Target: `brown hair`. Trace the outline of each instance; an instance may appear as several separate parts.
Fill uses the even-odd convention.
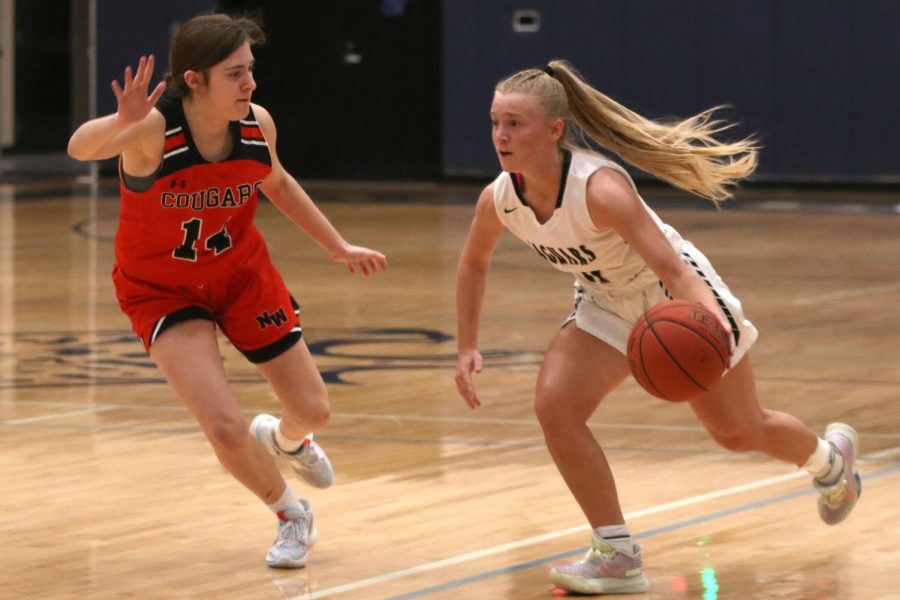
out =
[[[224,60],[247,41],[252,45],[260,44],[265,41],[265,35],[259,22],[252,17],[213,13],[193,17],[180,26],[170,46],[169,53],[170,70],[166,75],[167,89],[179,97],[190,96],[191,90],[184,80],[184,73],[189,70],[200,72],[206,77],[208,69]]]
[[[669,122],[648,119],[618,103],[586,83],[568,62],[555,60],[550,62],[547,69],[528,69],[515,74],[499,83],[495,90],[502,93],[522,93],[534,96],[551,117],[564,119],[566,129],[559,146],[571,149],[588,147],[576,142],[577,133],[585,134],[629,163],[682,189],[714,201],[723,200],[733,196],[730,188],[756,170],[758,145],[752,137],[733,142],[721,142],[715,136],[734,125],[714,118],[714,113],[722,107],[714,107],[686,119]]]

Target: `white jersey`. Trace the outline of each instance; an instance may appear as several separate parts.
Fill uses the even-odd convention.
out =
[[[580,152],[570,153],[566,152],[563,170],[562,183],[555,212],[546,223],[540,223],[522,195],[516,174],[503,172],[493,183],[493,195],[496,212],[501,222],[517,237],[530,246],[543,258],[558,270],[573,273],[577,281],[589,296],[617,296],[638,291],[659,279],[634,249],[613,228],[599,228],[594,225],[588,211],[586,199],[586,188],[589,177],[600,168],[610,168],[624,175],[637,193],[636,187],[628,173],[618,164],[601,156]],[[676,230],[665,224],[641,198],[641,203],[660,228],[677,253],[681,253],[682,239]]]
[[[586,189],[588,178],[600,168],[611,168],[624,175],[637,193],[632,179],[621,166],[600,156],[577,151],[565,157],[562,183],[555,212],[546,223],[540,224],[522,195],[516,174],[503,173],[493,183],[494,204],[499,219],[515,235],[531,247],[556,269],[575,275],[575,309],[569,317],[578,327],[624,353],[632,324],[649,307],[670,297],[657,276],[634,249],[613,228],[596,228],[587,210]],[[706,282],[730,325],[736,346],[731,365],[737,363],[758,337],[756,329],[744,316],[741,304],[718,275],[704,255],[674,229],[663,222],[641,198],[642,204],[681,259]]]

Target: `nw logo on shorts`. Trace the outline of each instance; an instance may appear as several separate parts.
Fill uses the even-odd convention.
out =
[[[271,325],[278,327],[287,321],[287,317],[283,308],[279,308],[274,314],[269,314],[269,311],[264,311],[255,317],[258,322],[261,330],[262,330]]]

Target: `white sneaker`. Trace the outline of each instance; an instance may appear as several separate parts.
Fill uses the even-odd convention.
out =
[[[825,438],[842,457],[844,466],[839,480],[829,485],[814,479],[813,484],[819,494],[817,503],[821,519],[828,525],[834,525],[844,520],[855,506],[861,494],[861,478],[855,466],[855,460],[858,456],[859,440],[858,434],[851,426],[841,423],[832,423],[827,426]]]
[[[274,436],[280,420],[268,414],[261,414],[254,418],[250,426],[250,432],[270,454],[286,458],[296,474],[310,485],[319,488],[326,488],[332,486],[334,479],[334,473],[330,461],[324,451],[313,439],[313,433],[307,435],[299,449],[293,453],[289,453],[281,449],[277,444]]]
[[[649,590],[650,584],[643,572],[640,546],[634,544],[632,554],[627,554],[617,551],[605,540],[594,533],[592,537],[592,546],[582,560],[554,567],[550,573],[550,580],[565,591],[583,594],[620,594],[643,593]]]
[[[317,534],[313,521],[313,513],[308,502],[300,499],[302,510],[290,509],[279,513],[279,519],[277,527],[276,539],[266,555],[266,562],[269,567],[278,568],[300,568],[305,566],[307,562],[309,549],[314,545],[317,539]]]

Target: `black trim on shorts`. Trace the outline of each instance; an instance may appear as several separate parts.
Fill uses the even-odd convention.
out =
[[[274,342],[261,348],[247,351],[237,348],[251,363],[258,364],[274,359],[295,345],[302,338],[302,330],[299,325],[295,329],[289,332]],[[157,321],[151,333],[151,345],[167,329],[179,323],[191,320],[207,320],[215,323],[216,321],[212,314],[204,308],[197,306],[189,306],[177,310]],[[299,315],[300,307],[296,300],[291,295],[290,299],[295,315]]]
[[[247,351],[239,349],[244,356],[252,363],[257,364],[266,362],[275,358],[282,354],[295,345],[302,338],[302,331],[299,327],[289,332],[281,338],[273,343],[261,348]]]
[[[201,307],[197,306],[188,306],[177,310],[157,321],[151,333],[152,337],[150,344],[152,345],[165,330],[179,323],[191,320],[205,320],[215,322],[213,315]]]
[[[735,342],[735,347],[739,344],[741,336],[741,332],[736,320],[723,299],[710,280],[694,259],[689,252],[681,251],[682,260],[692,267],[706,284],[712,293],[716,301],[729,323]],[[671,299],[672,297],[668,290],[660,280],[660,284],[666,296]]]
[[[255,350],[245,351],[239,349],[242,353],[251,363],[257,364],[272,360],[286,351],[298,342],[302,336],[302,329],[298,324],[296,330],[289,332],[283,337],[269,345]],[[295,314],[299,320],[300,309],[300,305],[291,294],[290,301]]]

